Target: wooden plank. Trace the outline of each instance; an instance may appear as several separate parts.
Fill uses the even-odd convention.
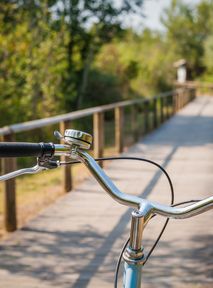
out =
[[[5,183],[4,184],[4,218],[5,230],[8,232],[12,232],[16,230],[17,228],[17,220],[16,199],[16,182],[15,178],[3,182]],[[3,161],[2,166],[3,174],[9,173],[10,172],[16,170],[16,158],[4,158]],[[3,137],[3,141],[6,142],[10,142],[15,141],[15,138],[13,134],[9,134],[11,135],[6,135]]]
[[[115,111],[115,141],[116,151],[119,153],[123,152],[124,145],[123,138],[123,131],[124,117],[123,108],[121,107],[116,107],[114,111]]]
[[[72,190],[73,186],[72,176],[71,165],[64,165],[62,168],[62,178],[63,176],[62,188],[64,193],[70,192]],[[64,131],[69,128],[71,128],[70,125],[70,121],[64,121],[60,122],[60,132],[63,136],[64,135]],[[62,161],[69,161],[70,159],[69,157],[63,156],[61,158]],[[64,143],[63,141],[62,143]]]
[[[93,134],[94,156],[95,158],[99,158],[103,157],[104,147],[104,113],[100,112],[93,114]],[[103,166],[103,161],[99,161],[99,165],[102,166]]]

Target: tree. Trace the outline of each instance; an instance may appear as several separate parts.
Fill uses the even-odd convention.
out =
[[[118,79],[119,89],[124,99],[132,97],[134,98],[143,95],[150,96],[159,92],[170,89],[174,76],[172,64],[173,58],[173,54],[168,52],[167,44],[159,33],[146,29],[140,36],[131,30],[127,31],[122,40],[118,40],[114,39],[111,43],[104,45],[96,58],[95,65],[100,71],[105,71]]]
[[[141,9],[143,1],[134,0],[130,1],[122,0],[119,6],[112,0],[86,0],[82,1],[78,0],[62,0],[57,10],[58,21],[65,21],[69,35],[66,45],[67,45],[67,56],[68,66],[66,78],[64,82],[64,91],[69,109],[74,105],[77,108],[81,107],[88,80],[89,69],[94,56],[103,44],[109,41],[116,35],[121,32],[122,22],[122,15],[130,13],[136,13],[141,12]]]
[[[204,0],[200,2],[197,6],[192,6],[185,4],[180,0],[173,0],[169,8],[165,10],[164,17],[163,15],[162,21],[166,28],[166,34],[168,43],[168,47],[173,50],[176,55],[176,58],[185,58],[190,66],[192,73],[192,77],[196,77],[203,73],[205,68],[202,61],[204,53],[204,48],[203,44],[206,39],[212,30],[210,22],[212,22],[213,1]]]
[[[0,97],[1,101],[0,112],[0,119],[1,125],[47,116],[58,113],[60,108],[63,107],[63,96],[61,86],[63,72],[66,68],[65,54],[65,49],[62,44],[62,38],[60,33],[52,28],[51,21],[51,15],[46,1],[42,1],[40,8],[33,6],[38,5],[38,1],[28,1],[28,6],[21,4],[17,1],[9,2],[3,0],[0,4],[0,53],[1,63],[0,72],[2,76],[0,79]]]
[[[202,77],[204,80],[212,83],[213,81],[213,34],[206,39],[206,40],[204,44],[204,55],[202,61],[203,59],[203,64],[205,65],[206,69],[205,73],[202,76]]]

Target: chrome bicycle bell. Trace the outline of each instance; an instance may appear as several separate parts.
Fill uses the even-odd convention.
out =
[[[90,149],[92,142],[93,138],[92,135],[89,134],[85,132],[77,130],[70,129],[66,129],[64,134],[64,138],[65,142],[71,144],[71,145],[75,144],[76,145],[80,147],[78,148],[85,149]]]

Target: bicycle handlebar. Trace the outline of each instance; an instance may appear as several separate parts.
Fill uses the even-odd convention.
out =
[[[39,157],[48,156],[46,157],[51,157],[53,156],[55,151],[55,147],[53,143],[36,143],[16,142],[3,142],[1,143],[0,144],[0,157],[6,158],[9,157],[28,157],[32,156]]]
[[[65,136],[65,145],[61,144],[45,143],[7,143],[9,142],[0,143],[0,157],[12,157],[35,156],[45,159],[45,156],[50,159],[54,156],[61,155],[66,155],[73,159],[77,159],[84,163],[99,183],[112,198],[121,204],[137,209],[138,217],[143,217],[147,220],[154,214],[158,214],[167,217],[179,219],[188,218],[202,213],[212,208],[213,206],[213,197],[207,198],[196,203],[183,208],[172,207],[148,201],[139,197],[127,194],[121,192],[91,156],[84,150],[89,148],[88,147],[89,142],[85,147],[85,141],[81,139],[84,135],[82,131],[80,135],[72,130],[67,130],[67,140]],[[0,181],[4,181],[22,174],[30,173],[31,174],[36,173],[44,169],[57,168],[60,164],[60,162],[54,163],[39,162],[39,160],[37,165],[31,168],[23,169],[9,173],[0,177]],[[79,138],[71,137],[74,132]]]
[[[127,194],[122,193],[114,184],[111,180],[100,167],[96,162],[89,154],[84,151],[79,150],[78,152],[79,160],[84,163],[99,183],[110,196],[115,200],[121,204],[132,207],[138,209],[138,217],[144,216],[146,222],[153,214],[157,214],[168,218],[183,219],[195,216],[204,212],[212,208],[213,208],[213,197],[209,197],[196,203],[187,206],[182,208],[173,207],[156,203],[151,201],[146,200],[139,197]]]

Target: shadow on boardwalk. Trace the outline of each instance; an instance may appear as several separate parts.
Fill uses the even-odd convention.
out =
[[[75,191],[61,199],[28,225],[17,232],[7,241],[0,246],[0,287],[62,287],[66,288],[97,287],[113,287],[112,280],[115,262],[122,244],[128,236],[130,210],[113,203],[100,193],[98,186],[90,179]],[[176,181],[176,186],[178,193],[178,199],[194,199],[195,195],[202,198],[208,196],[213,183],[211,175],[213,169],[212,162],[213,158],[211,149],[213,141],[213,101],[209,98],[202,98],[189,105],[178,115],[130,149],[127,154],[133,156],[146,156],[162,164],[164,168],[170,169]],[[144,269],[144,287],[180,287],[180,277],[186,287],[200,283],[204,288],[212,283],[212,265],[213,253],[211,245],[213,238],[212,231],[208,231],[205,226],[210,226],[210,213],[201,218],[196,217],[194,222],[186,219],[186,223],[170,224],[167,232],[158,249]],[[119,161],[115,164],[111,163],[106,172],[130,193],[137,190],[137,194],[145,198],[150,196],[156,186],[163,192],[165,184],[161,183],[162,174],[158,171],[144,170],[147,179],[142,187],[141,180],[141,166]],[[162,220],[158,223],[151,223],[146,232],[144,246],[150,247],[159,230]],[[164,202],[164,195],[157,195],[156,201]],[[210,171],[203,175],[202,169]],[[125,180],[122,175],[126,176]]]

